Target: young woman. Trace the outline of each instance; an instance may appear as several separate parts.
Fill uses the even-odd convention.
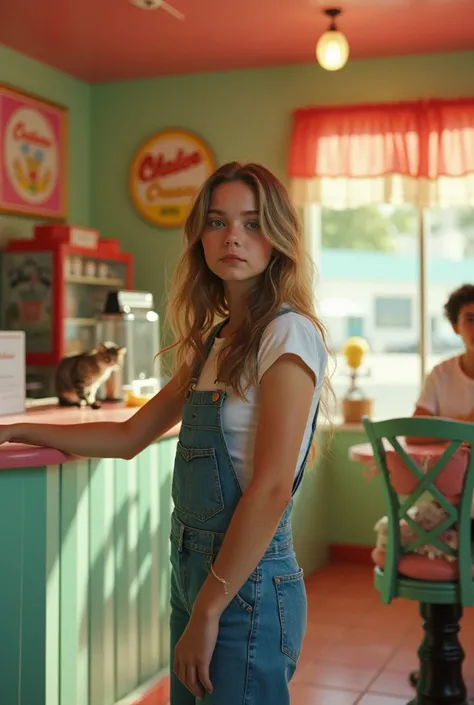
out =
[[[178,266],[170,318],[176,333],[177,372],[168,385],[126,423],[98,423],[64,426],[25,424],[0,427],[0,442],[11,440],[56,447],[68,453],[99,457],[132,457],[181,420],[172,491],[174,503],[171,537],[172,582],[171,589],[172,705],[194,705],[197,697],[215,705],[289,705],[288,684],[296,668],[306,627],[306,599],[303,576],[295,558],[290,523],[291,499],[302,478],[314,434],[321,391],[325,381],[327,354],[323,329],[314,312],[312,281],[304,252],[298,219],[284,186],[261,165],[230,163],[217,170],[204,185],[186,222],[186,248]]]

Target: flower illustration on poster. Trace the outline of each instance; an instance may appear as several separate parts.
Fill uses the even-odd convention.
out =
[[[8,212],[62,219],[66,216],[65,150],[66,134],[66,117],[64,109],[36,98],[18,93],[12,89],[0,87],[2,144],[0,209]]]
[[[204,140],[191,132],[181,129],[168,129],[154,134],[141,145],[133,158],[129,175],[129,188],[132,201],[140,215],[151,223],[164,228],[183,227],[193,201],[203,184],[215,169],[215,162],[212,152]]]
[[[19,196],[30,203],[40,203],[49,198],[57,181],[58,173],[58,150],[54,134],[50,125],[43,115],[29,107],[14,111],[5,127],[5,166],[11,183]]]

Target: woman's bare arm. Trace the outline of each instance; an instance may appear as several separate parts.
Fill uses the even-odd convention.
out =
[[[163,389],[129,419],[123,422],[102,422],[65,425],[26,423],[0,425],[0,444],[10,441],[45,447],[55,448],[67,454],[94,458],[109,457],[130,459],[169,430],[180,421],[189,379],[189,368],[185,364]]]

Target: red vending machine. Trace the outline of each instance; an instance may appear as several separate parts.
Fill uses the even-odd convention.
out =
[[[102,311],[109,290],[133,288],[133,259],[131,255],[121,252],[118,240],[100,239],[96,230],[68,225],[37,225],[32,240],[13,240],[8,243],[2,258],[1,287],[1,327],[7,330],[23,330],[26,336],[27,396],[42,397],[54,396],[54,368],[64,355],[79,353],[91,349],[96,345],[95,334],[97,318]]]

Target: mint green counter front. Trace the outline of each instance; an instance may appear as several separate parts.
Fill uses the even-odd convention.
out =
[[[130,695],[159,680],[169,667],[168,623],[169,615],[169,538],[172,507],[171,483],[178,428],[131,460],[67,458],[56,451],[9,444],[0,447],[0,552],[2,564],[0,599],[2,614],[0,637],[0,701],[6,705],[109,705],[142,702]],[[336,467],[339,440],[363,441],[362,433],[341,434],[337,433],[330,449],[323,449],[317,466],[308,470],[295,502],[293,521],[296,552],[307,575],[325,563],[330,540],[369,535],[356,529],[357,522],[367,523],[360,507],[350,511],[339,502],[352,503],[355,495],[362,497],[367,485],[357,464],[352,484],[338,475],[351,463],[340,456],[341,468]],[[21,420],[62,423],[82,421],[124,419],[135,410],[63,411],[54,410],[28,413]],[[1,418],[0,423],[19,420]]]
[[[9,444],[0,448],[0,552],[2,567],[0,586],[1,623],[0,636],[0,701],[6,705],[113,705],[167,671],[169,660],[168,630],[169,608],[169,538],[171,510],[171,482],[178,428],[171,434],[149,447],[133,460],[99,460],[80,458],[51,463],[53,451]],[[56,423],[81,420],[112,420],[119,414],[122,418],[135,410],[80,412],[51,410],[26,414],[23,420],[45,422],[54,412]],[[24,457],[29,466],[19,468]],[[0,423],[14,420],[1,418]],[[48,462],[41,464],[43,455]]]

